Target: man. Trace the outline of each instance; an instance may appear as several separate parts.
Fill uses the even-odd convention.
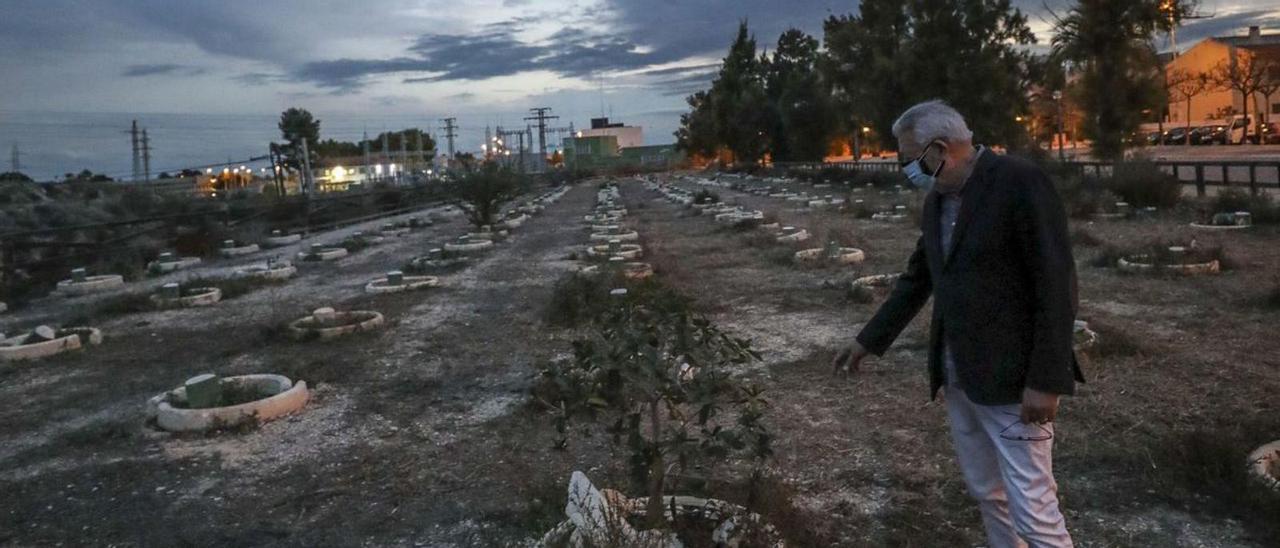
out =
[[[920,240],[890,295],[848,348],[842,350],[832,364],[837,372],[855,371],[868,353],[882,355],[929,299],[934,296],[929,357],[931,396],[944,389],[953,443],[969,493],[978,501],[991,548],[1072,546],[1057,500],[1057,486],[1052,474],[1053,423],[1061,395],[1073,394],[1075,381],[1083,381],[1073,353],[1073,326],[1075,306],[1075,267],[1067,232],[1065,212],[1049,178],[1033,164],[975,147],[963,116],[939,100],[911,106],[893,125],[905,174],[917,186],[926,190]]]

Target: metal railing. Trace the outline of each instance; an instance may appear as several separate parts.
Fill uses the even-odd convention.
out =
[[[1208,187],[1238,186],[1248,188],[1254,195],[1266,189],[1280,189],[1280,160],[1147,160],[1165,172],[1174,175],[1184,184],[1194,186],[1199,197],[1206,195]],[[881,171],[900,172],[900,165],[894,160],[865,160],[857,162],[774,162],[774,168],[803,171],[819,171],[827,169],[846,171]],[[1075,171],[1080,175],[1104,177],[1113,174],[1115,162],[1070,160],[1055,164]]]

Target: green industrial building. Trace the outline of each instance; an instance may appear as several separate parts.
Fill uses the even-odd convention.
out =
[[[570,137],[563,140],[564,161],[567,166],[586,169],[624,167],[665,168],[671,167],[683,161],[685,156],[672,144],[642,146],[619,148],[617,136],[612,135]]]

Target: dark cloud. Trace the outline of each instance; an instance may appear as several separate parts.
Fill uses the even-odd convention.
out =
[[[541,41],[527,42],[516,36],[524,29],[523,24],[514,20],[486,26],[479,34],[429,34],[419,37],[408,50],[408,56],[385,59],[343,59],[306,63],[293,73],[297,78],[331,88],[347,90],[359,88],[367,77],[386,74],[405,74],[404,83],[424,83],[453,80],[480,80],[538,70],[546,70],[565,77],[578,77],[642,67],[652,64],[655,57],[641,52],[638,44],[610,34],[597,34],[578,29],[564,28]]]
[[[289,80],[284,76],[279,74],[259,72],[247,72],[231,77],[232,80],[245,85],[254,86],[263,86],[279,82],[283,82]]]
[[[122,72],[122,76],[129,77],[141,77],[170,74],[174,73],[185,68],[184,66],[175,64],[142,64],[140,65],[130,65]]]

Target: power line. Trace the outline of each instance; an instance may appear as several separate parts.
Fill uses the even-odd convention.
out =
[[[141,149],[143,166],[144,182],[150,182],[151,178],[150,161],[151,157],[150,156],[151,148],[149,144],[149,137],[146,129],[142,129],[141,144]]]
[[[139,152],[140,139],[137,119],[132,121],[130,130],[128,132],[131,139],[132,161],[132,180],[136,181],[140,178],[141,164],[141,158]]]
[[[455,154],[455,141],[457,125],[456,127],[456,118],[450,117],[439,120],[446,125],[440,129],[445,130],[448,147],[448,156],[450,162]]]
[[[533,113],[533,116],[525,117],[524,120],[537,122],[540,155],[545,159],[546,153],[546,139],[547,121],[552,120],[559,119],[559,116],[549,116],[548,114],[552,109],[549,107],[535,107],[528,110]]]

